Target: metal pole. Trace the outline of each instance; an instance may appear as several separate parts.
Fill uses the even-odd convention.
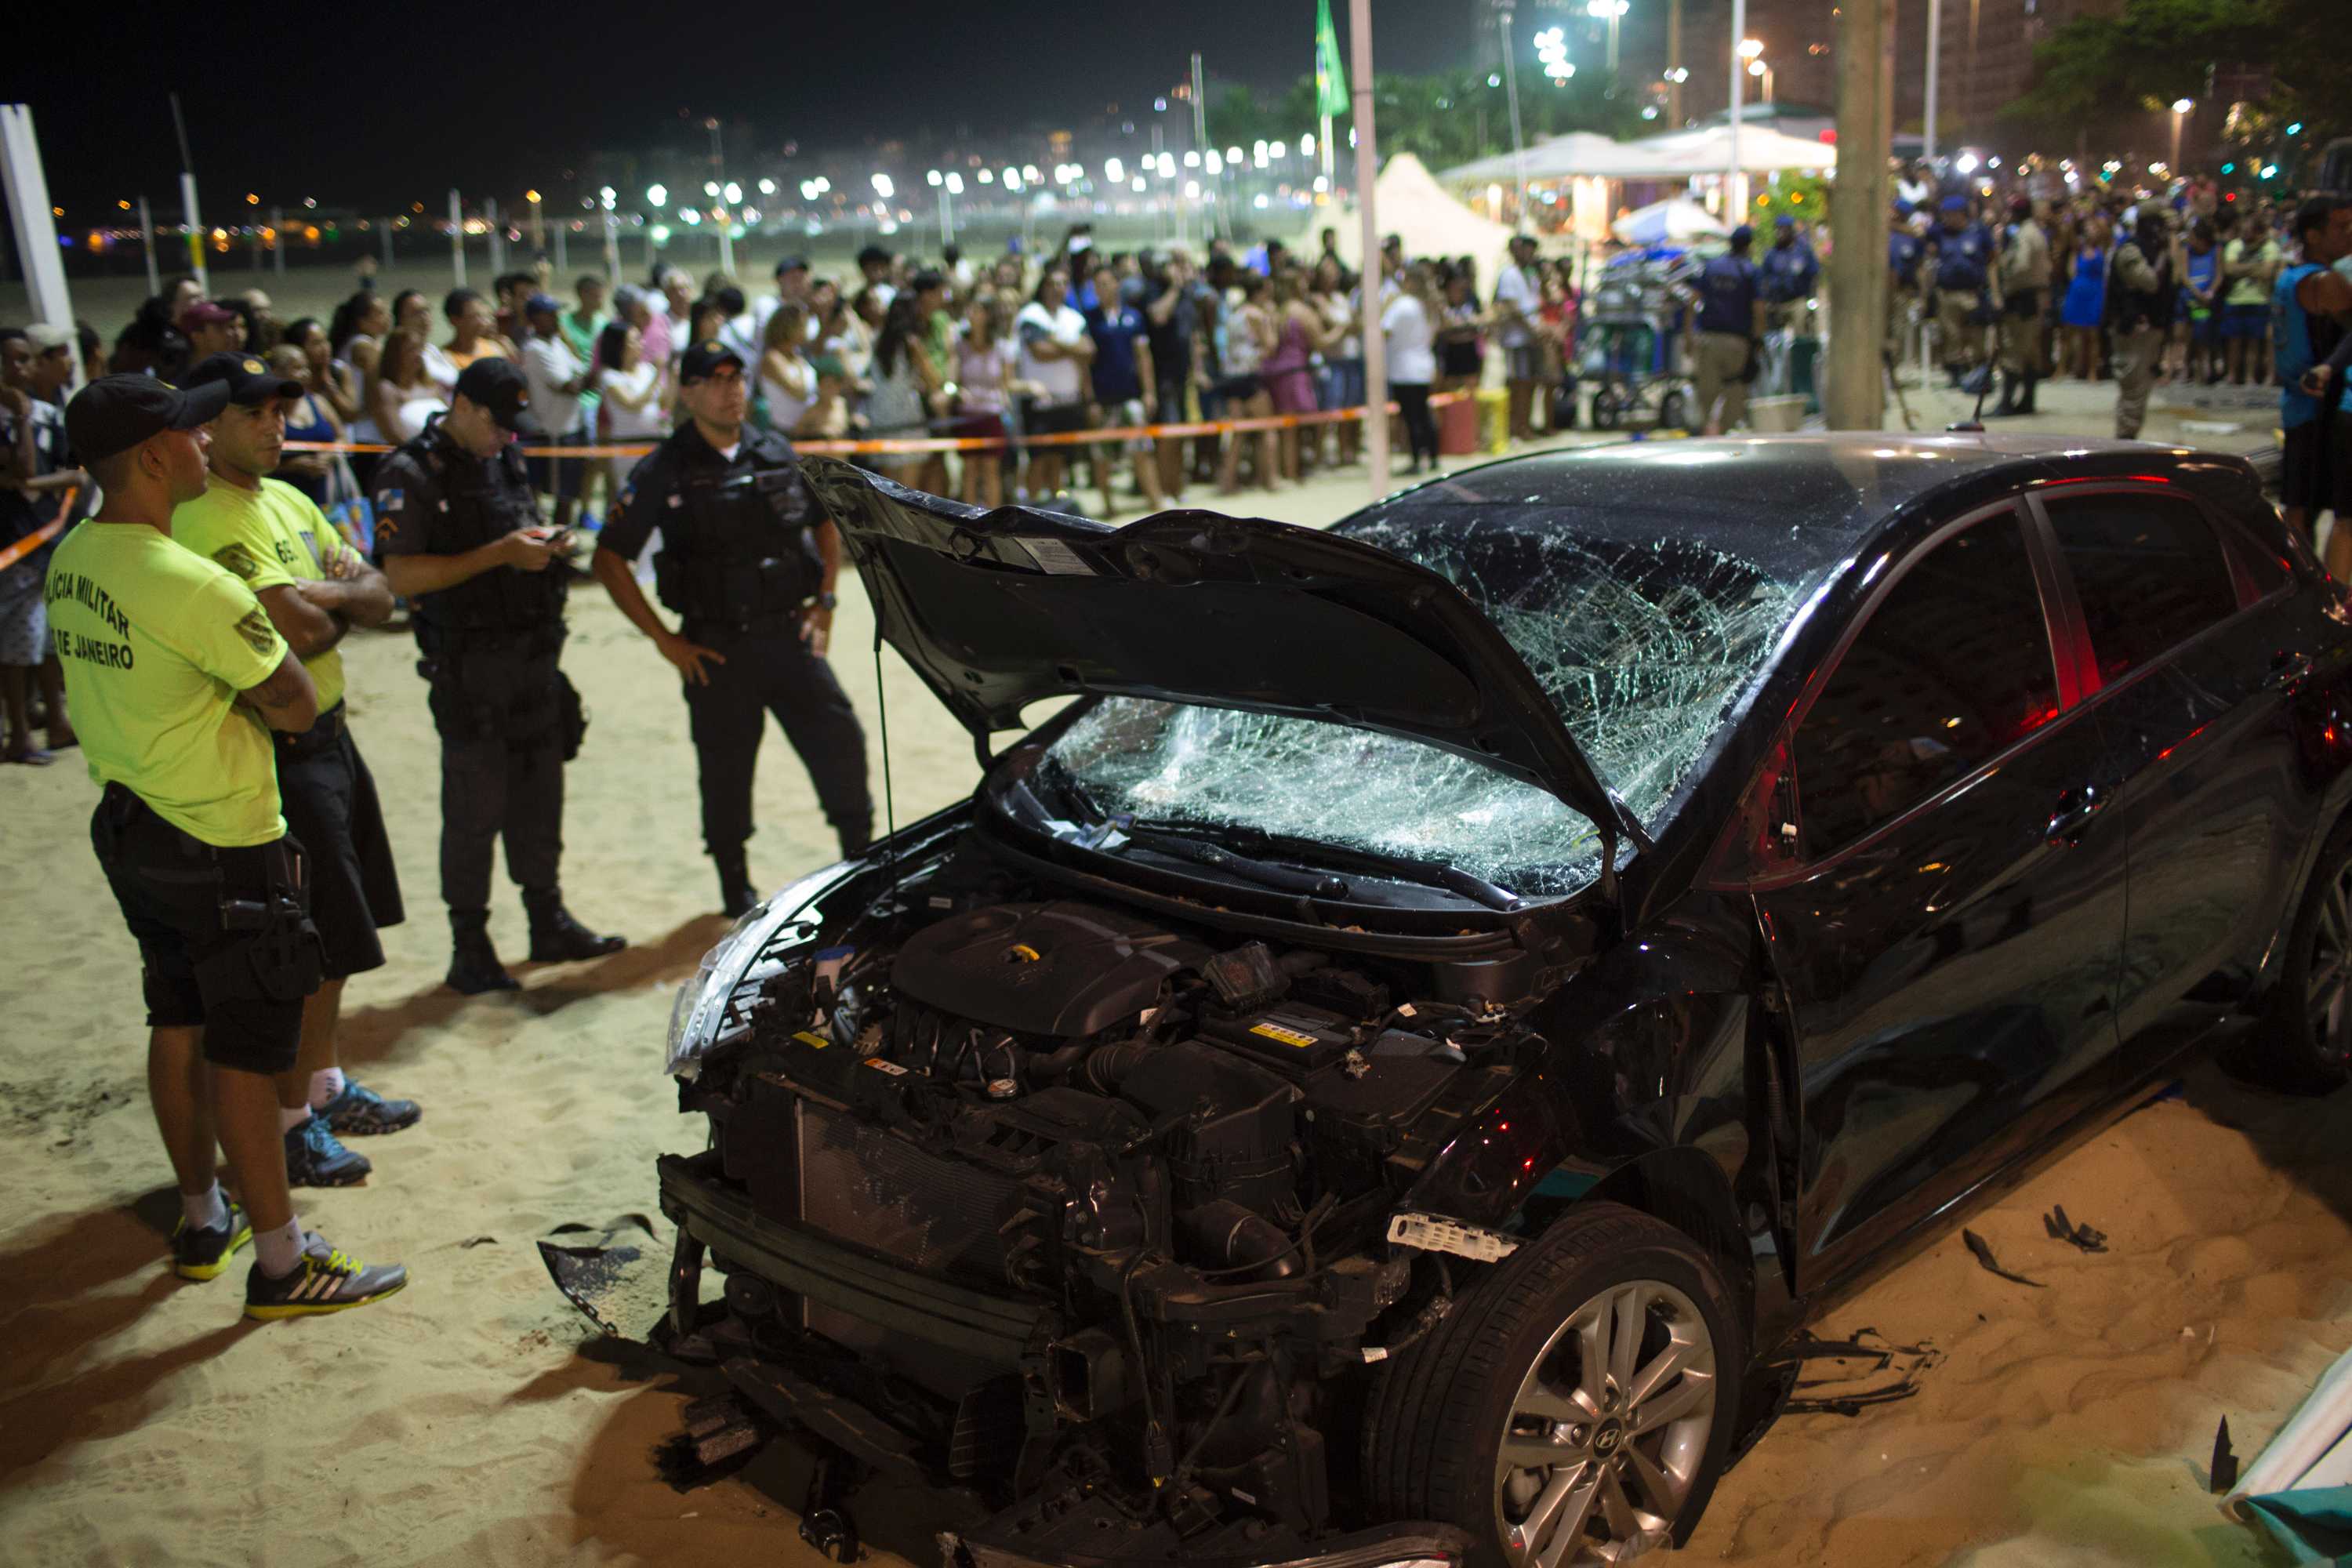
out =
[[[1607,68],[1613,74],[1618,71],[1620,61],[1620,26],[1622,16],[1622,9],[1612,9],[1607,19]]]
[[[1499,13],[1503,68],[1512,136],[1514,181],[1512,196],[1513,224],[1516,228],[1523,213],[1526,184],[1524,171],[1524,148],[1514,60],[1513,8],[1506,4]]]
[[[617,289],[622,278],[616,211],[608,206],[604,215],[604,253],[606,271],[612,286]]]
[[[136,200],[142,242],[142,251],[148,285],[151,296],[161,294],[159,266],[154,249],[154,236],[149,200],[143,194]]]
[[[1670,0],[1668,15],[1666,48],[1668,73],[1666,78],[1667,112],[1669,129],[1678,129],[1682,123],[1682,79],[1676,73],[1683,71],[1682,39],[1682,15],[1683,0]]]
[[[388,271],[394,266],[394,216],[387,216],[383,219],[381,228],[382,266]]]
[[[1830,258],[1826,293],[1829,321],[1824,410],[1830,428],[1877,430],[1884,422],[1885,371],[1881,356],[1887,290],[1892,285],[1885,245],[1872,237],[1887,213],[1887,163],[1892,137],[1891,83],[1895,0],[1843,0],[1835,26],[1837,144],[1835,176],[1829,194],[1832,228],[1861,242],[1835,246]]]
[[[63,268],[31,107],[26,104],[0,104],[0,176],[34,316],[40,321],[68,326],[76,320]],[[80,380],[80,354],[71,356],[75,383]]]
[[[464,243],[464,233],[460,193],[454,186],[448,192],[448,209],[452,247],[454,287],[463,289],[467,282],[467,268]]]
[[[1371,498],[1376,501],[1388,494],[1391,474],[1387,408],[1389,387],[1381,326],[1382,297],[1376,195],[1377,157],[1370,0],[1350,0],[1350,92],[1356,132],[1355,162],[1362,264],[1360,280],[1366,393],[1365,445]]]
[[[721,271],[732,278],[734,271],[731,229],[733,205],[725,201],[726,180],[723,153],[723,125],[714,115],[709,121],[712,141],[712,159],[715,170],[714,178],[720,187],[721,195],[715,205],[718,213],[719,263]]]
[[[265,239],[261,226],[257,225],[252,245],[252,268],[257,274],[262,270],[265,244]]]
[[[208,270],[204,257],[204,233],[198,209],[196,186],[189,144],[178,96],[175,90],[168,95],[183,165],[180,184],[191,271],[202,290],[209,294]]]
[[[569,221],[558,221],[554,226],[554,245],[553,266],[559,278],[569,270],[566,240]]]
[[[1937,150],[1942,0],[1928,0],[1924,116],[1923,161],[1932,164]]]
[[[503,222],[500,216],[499,205],[494,198],[484,198],[482,208],[488,228],[489,265],[494,278],[507,270],[505,252]]]
[[[1213,179],[1208,175],[1206,163],[1209,148],[1205,130],[1204,86],[1202,54],[1195,50],[1191,57],[1194,147],[1202,153],[1202,179],[1208,200],[1204,211],[1204,237],[1213,239],[1219,232],[1218,205],[1223,179],[1222,174]]]
[[[1728,123],[1729,161],[1727,176],[1725,221],[1734,227],[1746,219],[1746,205],[1740,151],[1745,61],[1738,49],[1745,35],[1746,0],[1733,0],[1729,53]]]
[[[285,258],[287,243],[287,231],[284,225],[282,208],[272,207],[272,226],[275,237],[274,270],[278,278],[283,279],[286,266]]]

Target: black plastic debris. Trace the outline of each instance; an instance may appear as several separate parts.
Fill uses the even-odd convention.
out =
[[[1924,1374],[1941,1362],[1943,1353],[1930,1343],[1902,1344],[1887,1342],[1874,1327],[1856,1329],[1844,1340],[1825,1340],[1804,1331],[1776,1362],[1795,1363],[1800,1372],[1780,1413],[1786,1415],[1824,1414],[1851,1417],[1870,1406],[1898,1402],[1917,1395]]]
[[[2239,1478],[2240,1461],[2231,1446],[2226,1415],[2219,1423],[2210,1465],[2210,1490],[2216,1494],[2226,1494],[2234,1489]]]
[[[628,1213],[600,1227],[573,1222],[560,1226],[536,1244],[557,1289],[604,1333],[618,1338],[629,1337],[623,1321],[653,1322],[667,1304],[666,1260],[657,1252],[658,1235],[652,1221],[641,1213]]]
[[[2042,1283],[2025,1277],[2002,1267],[1995,1258],[1988,1243],[1974,1231],[1963,1229],[1962,1237],[1967,1247],[1987,1270],[2008,1280],[2032,1288],[2045,1288]]]
[[[2107,1249],[2105,1234],[2085,1225],[2071,1223],[2062,1205],[2056,1205],[2044,1217],[2045,1230],[2053,1238],[2067,1242],[2086,1253],[2105,1253]]]

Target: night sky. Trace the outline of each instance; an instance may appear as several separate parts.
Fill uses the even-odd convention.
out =
[[[1085,122],[1114,100],[1130,113],[1183,77],[1197,48],[1212,75],[1276,88],[1311,69],[1314,0],[1128,0],[1088,5],[1050,0],[877,0],[866,4],[614,5],[604,0],[524,6],[400,0],[352,6],[44,6],[45,76],[21,53],[0,68],[0,96],[33,104],[53,198],[76,219],[144,191],[161,214],[175,209],[178,162],[165,94],[181,91],[207,216],[254,190],[265,205],[314,196],[326,205],[439,207],[450,184],[512,197],[528,184],[560,193],[562,172],[593,149],[627,153],[681,139],[693,121],[716,114],[755,146],[845,147],[897,135],[944,146],[960,122],[982,132]],[[1422,70],[1468,63],[1475,0],[1375,0],[1376,63],[1381,70]],[[1333,7],[1346,49],[1346,0]]]

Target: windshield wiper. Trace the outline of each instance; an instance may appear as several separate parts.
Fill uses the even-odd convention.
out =
[[[1126,830],[1132,836],[1139,827],[1155,836],[1211,833],[1236,837],[1268,850],[1308,859],[1334,861],[1387,879],[1399,880],[1448,891],[1489,909],[1508,913],[1523,907],[1522,900],[1510,891],[1446,862],[1422,859],[1370,849],[1269,833],[1244,827],[1209,829],[1192,823],[1157,819],[1139,819]],[[1340,890],[1328,896],[1344,896],[1348,885],[1338,878],[1328,878]]]

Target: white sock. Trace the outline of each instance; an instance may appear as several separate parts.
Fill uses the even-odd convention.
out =
[[[259,1264],[266,1275],[275,1278],[290,1273],[299,1262],[303,1247],[302,1232],[299,1215],[291,1217],[283,1226],[267,1231],[256,1231],[254,1240]]]
[[[199,1195],[181,1194],[185,1221],[190,1229],[206,1229],[216,1228],[224,1224],[227,1217],[226,1205],[219,1184],[215,1180],[205,1194]]]
[[[311,1119],[311,1108],[307,1104],[290,1109],[281,1107],[281,1133],[288,1132]]]
[[[313,1110],[322,1109],[343,1091],[346,1081],[344,1073],[340,1067],[331,1067],[313,1072],[309,1094],[309,1103]]]

